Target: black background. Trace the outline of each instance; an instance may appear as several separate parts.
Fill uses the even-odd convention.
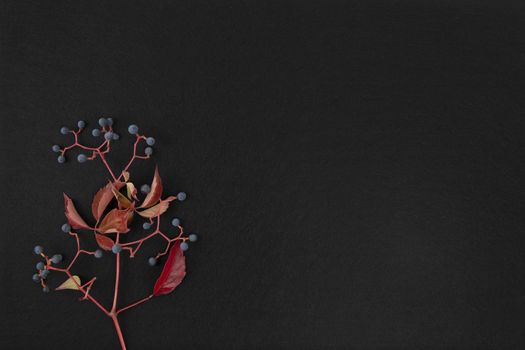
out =
[[[156,139],[154,161],[139,162],[131,173],[138,184],[149,182],[157,161],[168,193],[188,191],[188,201],[173,205],[167,217],[180,216],[188,229],[202,237],[187,253],[188,277],[172,295],[156,299],[121,316],[129,349],[326,349],[331,348],[380,349],[521,349],[525,348],[524,211],[525,140],[524,100],[524,3],[474,1],[157,1],[128,3],[57,1],[26,2],[1,1],[1,258],[1,349],[115,349],[119,346],[111,321],[89,302],[78,303],[75,291],[44,293],[30,280],[37,260],[31,248],[38,243],[69,258],[74,246],[58,229],[64,221],[62,190],[75,199],[81,213],[89,218],[90,197],[108,178],[99,162],[58,164],[49,146],[70,141],[57,130],[82,118],[92,126],[101,114],[113,117],[122,136],[110,161],[117,169],[127,159],[131,137],[124,131],[131,122]],[[149,293],[160,269],[147,267],[146,258],[156,250],[154,243],[124,265],[122,305]],[[98,275],[93,292],[109,305],[113,280],[113,259],[107,253],[103,260],[83,259],[77,268],[80,276]],[[59,285],[63,276],[50,275],[50,285]],[[85,247],[94,247],[92,238],[86,234]]]

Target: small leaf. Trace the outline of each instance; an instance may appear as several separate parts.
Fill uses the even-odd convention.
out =
[[[134,185],[133,183],[129,182],[127,184],[126,182],[127,195],[129,199],[133,199],[131,198],[137,199],[136,194],[137,194],[137,190]]]
[[[130,177],[130,173],[127,171],[125,171],[122,173],[124,178],[125,182],[128,182]]]
[[[125,233],[129,232],[128,223],[129,216],[131,212],[128,210],[121,210],[117,208],[113,209],[106,215],[97,230],[101,233]]]
[[[171,196],[166,199],[161,201],[161,202],[154,206],[142,211],[137,211],[138,214],[143,217],[147,218],[151,218],[156,217],[163,214],[169,207],[169,203],[177,198],[173,196]]]
[[[79,290],[79,285],[80,287],[81,282],[80,278],[76,275],[73,276],[64,282],[58,287],[54,290],[62,290],[66,289],[75,290]]]
[[[156,204],[160,199],[162,195],[163,188],[161,179],[158,171],[158,167],[156,165],[154,175],[151,186],[150,185],[150,190],[140,208],[147,208],[152,206]]]
[[[113,187],[112,190],[113,193],[119,204],[120,209],[125,208],[129,208],[131,205],[131,201],[127,198],[117,189]]]
[[[94,218],[98,221],[113,198],[113,193],[112,188],[115,187],[118,191],[125,184],[121,182],[113,183],[110,182],[105,186],[100,189],[95,195],[93,199],[92,206],[92,213]]]
[[[114,241],[110,238],[101,234],[95,234],[96,240],[98,245],[103,249],[107,251],[110,251],[112,248],[114,244]]]
[[[154,286],[153,293],[154,296],[164,295],[172,292],[182,281],[186,274],[185,267],[185,257],[182,250],[180,248],[180,242],[176,242],[171,249],[168,257],[161,273]]]
[[[64,193],[65,213],[66,218],[67,217],[68,221],[71,226],[72,227],[76,229],[90,229],[89,225],[86,223],[78,213],[74,205],[72,200]]]

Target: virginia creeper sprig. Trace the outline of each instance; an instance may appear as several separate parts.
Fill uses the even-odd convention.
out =
[[[155,139],[141,134],[137,125],[132,124],[128,128],[128,132],[135,136],[132,155],[120,172],[114,172],[106,158],[111,150],[111,143],[120,139],[120,135],[113,130],[113,120],[109,118],[99,118],[97,127],[91,130],[92,137],[104,137],[97,147],[88,146],[80,142],[80,137],[86,126],[85,121],[78,121],[75,131],[63,126],[60,131],[63,135],[73,135],[73,142],[67,146],[52,145],[52,150],[59,154],[57,159],[59,163],[65,163],[68,152],[78,149],[82,151],[76,156],[79,163],[100,159],[112,178],[95,194],[91,207],[95,224],[89,224],[79,215],[71,198],[64,194],[65,214],[68,222],[62,225],[61,230],[76,240],[76,251],[71,260],[65,267],[58,267],[63,261],[62,255],[56,254],[50,257],[45,254],[42,246],[36,246],[33,251],[44,260],[36,264],[37,273],[33,275],[33,280],[40,284],[44,292],[49,292],[48,277],[52,271],[63,274],[68,278],[54,290],[70,289],[79,291],[82,295],[80,300],[89,300],[113,321],[122,349],[127,349],[117,315],[158,296],[170,293],[181,283],[186,273],[184,252],[189,248],[188,242],[196,242],[197,234],[186,234],[179,218],[173,218],[170,223],[176,230],[175,234],[161,230],[161,217],[168,210],[170,203],[176,200],[181,202],[187,199],[186,193],[180,192],[175,196],[162,197],[163,191],[162,183],[157,167],[150,185],[146,184],[140,185],[140,192],[144,198],[140,198],[139,192],[131,180],[130,167],[138,159],[146,160],[152,157]],[[120,278],[121,253],[128,252],[130,258],[134,258],[145,241],[157,236],[163,237],[166,245],[155,255],[147,259],[149,266],[155,266],[161,257],[169,254],[162,271],[153,288],[152,293],[137,301],[126,306],[120,307],[118,301]],[[72,271],[76,262],[80,255],[88,255],[99,259],[104,256],[103,250],[111,252],[115,255],[116,272],[112,306],[106,307],[89,293],[98,277],[92,277],[85,283]],[[125,237],[130,230],[129,225],[136,215],[146,218],[142,225],[144,237],[126,242]],[[101,250],[89,251],[81,248],[81,237],[94,237]],[[138,152],[142,142],[146,144],[142,154]],[[82,231],[87,231],[93,234],[78,233]],[[112,209],[111,203],[115,204]]]

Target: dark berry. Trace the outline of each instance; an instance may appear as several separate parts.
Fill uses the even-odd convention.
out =
[[[36,265],[36,269],[39,270],[44,270],[45,268],[45,264],[42,262],[38,262]]]
[[[110,131],[106,132],[104,135],[104,138],[108,141],[112,140],[113,138],[113,132],[108,132]]]
[[[83,163],[87,161],[87,157],[86,155],[81,153],[81,155],[80,153],[77,157],[77,160],[79,163]]]
[[[145,184],[143,185],[142,185],[140,189],[142,193],[146,194],[150,192],[151,190],[150,186],[146,184]]]
[[[101,135],[101,131],[98,129],[93,129],[92,131],[92,135],[95,137],[97,137]]]
[[[61,254],[56,254],[52,256],[50,260],[55,264],[59,263],[61,262],[63,258]]]
[[[147,222],[144,222],[142,226],[143,226],[143,229],[147,230],[151,228],[151,223]]]
[[[45,293],[49,293],[50,290],[48,286],[44,286],[43,288],[43,292]]]
[[[103,252],[99,249],[97,249],[94,254],[95,258],[99,258],[98,259],[102,257],[103,256]]]
[[[137,125],[133,124],[128,127],[128,132],[133,135],[137,133],[139,129]]]
[[[187,197],[187,194],[184,192],[179,192],[177,195],[177,199],[180,201],[184,201]]]
[[[150,146],[153,146],[155,143],[155,139],[153,137],[149,137],[146,139],[146,143]]]
[[[86,123],[84,121],[80,120],[77,124],[78,128],[83,129],[85,127]]]
[[[34,252],[37,256],[38,255],[42,254],[44,250],[42,246],[37,245],[37,246],[34,247]]]
[[[39,274],[34,274],[32,277],[33,281],[36,283],[40,282],[40,278]]]
[[[113,120],[112,118],[107,118],[106,121],[107,119],[107,124],[108,126],[112,126],[114,121]]]
[[[150,147],[146,147],[144,151],[147,156],[151,156],[153,152],[153,149]]]
[[[45,269],[41,271],[40,274],[41,278],[45,279],[47,278],[49,274],[49,270]]]
[[[60,155],[57,159],[58,162],[60,163],[64,163],[66,160],[64,156],[62,155]]]
[[[99,125],[102,127],[104,127],[108,125],[108,122],[106,118],[100,118],[98,121]]]
[[[52,147],[52,151],[56,153],[60,152],[60,150],[61,150],[59,145],[53,145]]]
[[[151,266],[155,266],[157,262],[157,259],[155,257],[152,257],[148,258],[148,264]]]
[[[120,244],[116,244],[112,246],[112,252],[115,254],[120,253],[122,249],[121,245]]]
[[[183,251],[187,251],[189,249],[189,245],[185,242],[182,242],[180,245],[180,249]]]
[[[173,220],[172,218],[171,224],[176,227],[180,226],[181,222],[179,218],[174,218]]]
[[[64,126],[64,127],[61,128],[60,131],[61,134],[65,135],[69,132],[69,128],[68,128]]]
[[[196,234],[193,233],[188,236],[189,237],[189,241],[192,242],[196,242],[198,238]]]
[[[65,233],[69,233],[71,230],[71,226],[67,223],[66,223],[61,226],[61,230]]]

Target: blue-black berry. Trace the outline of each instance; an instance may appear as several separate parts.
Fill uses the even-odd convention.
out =
[[[56,153],[60,151],[60,146],[58,145],[53,145],[52,147],[52,151]]]
[[[50,260],[55,264],[59,263],[61,262],[63,258],[61,254],[56,254],[52,256]]]
[[[153,137],[149,137],[146,139],[146,143],[150,146],[153,146],[155,143],[155,139]]]
[[[108,125],[108,122],[106,118],[100,118],[98,121],[99,125],[102,127],[104,127]]]
[[[149,222],[144,222],[142,226],[143,226],[143,229],[147,230],[151,228],[151,223]]]
[[[85,127],[86,123],[84,121],[80,120],[77,124],[78,128],[83,129]]]
[[[36,265],[36,269],[39,270],[44,270],[45,266],[46,265],[42,262],[38,262]]]
[[[139,129],[137,125],[133,124],[128,127],[128,132],[133,135],[137,133]]]
[[[40,278],[39,274],[35,274],[32,276],[32,280],[36,283],[40,282]]]
[[[49,270],[45,269],[41,271],[40,270],[40,274],[41,278],[45,279],[47,278],[49,274]]]
[[[180,245],[180,249],[183,251],[187,251],[189,249],[189,245],[185,242],[182,242]]]
[[[108,132],[110,131],[106,132],[104,135],[104,138],[108,141],[112,140],[113,138],[113,132]]]
[[[65,162],[66,160],[66,159],[63,155],[59,155],[57,159],[58,163],[62,163],[61,164]]]
[[[95,137],[97,137],[101,135],[101,131],[98,129],[93,129],[92,131],[92,135]]]
[[[121,252],[122,248],[120,244],[115,244],[114,246],[113,244],[112,251],[115,255],[116,254]]]
[[[101,258],[103,256],[103,252],[99,249],[97,249],[94,254],[94,257],[97,258]]]
[[[188,236],[189,237],[189,241],[192,242],[196,242],[198,238],[196,234],[193,233]]]
[[[153,152],[153,149],[150,147],[146,147],[144,151],[147,156],[151,156]]]
[[[149,257],[148,260],[148,264],[151,266],[155,266],[157,262],[157,259],[154,257]]]
[[[77,160],[79,163],[83,163],[87,161],[87,157],[86,155],[81,153],[81,155],[80,153],[77,157]]]
[[[37,245],[37,246],[34,247],[34,253],[37,255],[39,255],[43,253],[44,249],[42,246]]]
[[[187,194],[184,192],[179,192],[177,195],[177,199],[180,201],[184,201],[187,197]]]
[[[67,223],[66,223],[61,226],[61,230],[65,233],[69,233],[71,230],[71,226]]]
[[[43,292],[46,293],[48,293],[50,290],[48,286],[44,286],[43,288]]]
[[[105,119],[107,120],[107,124],[108,126],[112,126],[113,124],[113,120],[114,119],[110,118]]]
[[[150,186],[146,184],[143,184],[140,188],[141,192],[145,194],[149,193],[151,190]]]
[[[65,127],[61,127],[60,132],[61,134],[65,135],[69,132],[69,128],[68,128],[64,126]]]
[[[119,140],[120,136],[119,134],[115,133],[113,133],[112,138],[114,140]]]
[[[181,222],[179,218],[174,218],[173,220],[172,218],[171,224],[176,227],[180,226]]]

